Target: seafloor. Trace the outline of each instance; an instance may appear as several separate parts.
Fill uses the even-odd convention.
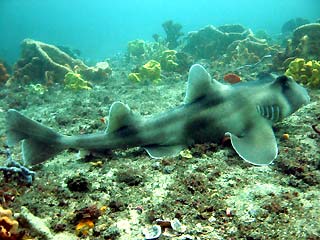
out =
[[[320,90],[309,90],[312,102],[274,127],[279,145],[279,156],[271,166],[263,167],[252,166],[239,158],[228,144],[223,145],[209,144],[191,146],[185,157],[166,158],[161,160],[151,159],[144,150],[137,148],[81,157],[73,150],[65,151],[43,164],[32,168],[37,174],[31,186],[24,186],[16,182],[5,182],[1,179],[1,204],[19,214],[22,206],[26,207],[32,214],[42,219],[51,232],[52,239],[144,239],[143,230],[157,224],[155,219],[168,220],[178,219],[182,225],[175,231],[163,225],[163,233],[160,239],[320,239],[320,156],[319,145],[320,135],[313,130],[312,125],[320,122]],[[26,115],[65,134],[89,133],[104,130],[105,126],[102,120],[107,115],[112,102],[121,101],[127,104],[136,112],[148,115],[178,106],[183,101],[187,76],[163,76],[163,80],[157,84],[138,84],[127,81],[128,70],[119,63],[111,63],[114,73],[108,81],[95,84],[93,90],[73,92],[57,85],[42,95],[33,94],[24,88],[3,88],[0,92],[0,124],[1,150],[5,151],[5,115],[7,109],[14,108]],[[31,239],[49,239],[46,234],[20,222]],[[94,227],[87,226],[88,231],[75,229],[80,220],[89,216],[93,220]],[[13,159],[21,160],[20,146],[12,149]],[[6,158],[5,154],[0,154],[0,165],[4,164]],[[283,138],[283,134],[288,134],[289,138]]]

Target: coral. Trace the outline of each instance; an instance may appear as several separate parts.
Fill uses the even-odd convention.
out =
[[[0,239],[5,240],[11,240],[18,239],[22,239],[18,231],[19,225],[18,221],[14,220],[12,216],[12,211],[7,209],[3,209],[0,204]]]
[[[133,82],[141,82],[142,80],[141,75],[142,74],[138,73],[132,72],[134,73],[130,73],[128,76],[128,79]]]
[[[111,76],[112,72],[112,70],[109,64],[110,63],[103,61],[105,62],[98,62],[94,67],[90,67],[86,69],[79,69],[79,71],[78,72],[86,79],[94,80],[95,82],[100,81],[106,80],[107,79]]]
[[[277,51],[276,50],[268,45],[264,40],[250,37],[247,38],[242,40],[237,40],[231,43],[228,47],[226,51],[226,54],[222,57],[224,58],[224,62],[233,63],[234,65],[241,66],[250,64],[254,64],[258,62],[263,58],[268,55],[272,54]]]
[[[22,184],[31,185],[33,181],[35,176],[35,172],[30,170],[19,163],[12,159],[11,153],[9,149],[6,149],[5,154],[6,152],[7,158],[7,162],[6,166],[0,167],[0,172],[3,172],[5,182],[9,182],[10,180],[14,180],[18,181],[18,183]]]
[[[68,72],[65,76],[64,81],[65,84],[65,88],[73,90],[92,90],[91,83],[87,81],[82,78],[81,74],[72,72]]]
[[[61,82],[63,79],[65,74],[72,70],[76,65],[84,69],[88,67],[81,61],[74,59],[58,48],[53,45],[48,44],[30,39],[25,39],[22,43],[22,52],[21,57],[15,65],[14,68],[14,73],[12,79],[9,80],[12,82],[32,82],[36,81],[45,82],[45,75],[46,71],[51,71],[53,75],[54,82]]]
[[[9,80],[9,84],[18,83],[40,83],[50,85],[54,83],[62,83],[66,74],[73,71],[88,76],[87,80],[91,80],[95,79],[98,66],[94,67],[87,67],[81,60],[73,58],[56,46],[26,38],[22,43],[22,50],[21,57],[14,66],[13,75]],[[109,73],[110,69],[106,72]],[[98,74],[100,74],[99,69]],[[92,72],[92,74],[88,73]]]
[[[234,84],[240,82],[241,80],[240,76],[236,75],[238,74],[231,73],[229,73],[224,76],[224,81],[230,83],[230,84]]]
[[[76,234],[79,235],[84,235],[84,236],[88,235],[90,228],[91,230],[94,226],[94,223],[102,213],[102,211],[95,205],[87,207],[86,207],[76,211],[74,221],[77,222],[76,229]]]
[[[221,26],[217,28],[211,25],[210,25],[203,28],[198,31],[190,32],[186,38],[186,42],[182,50],[189,53],[196,58],[201,59],[201,58],[208,59],[214,57],[222,56],[225,52],[228,46],[233,42],[237,40],[241,40],[245,39],[248,35],[252,34],[250,30],[245,30],[242,26],[238,25],[227,25]]]
[[[154,60],[150,60],[140,68],[140,72],[143,79],[148,79],[156,83],[156,82],[160,81],[161,66],[160,63]]]
[[[145,81],[151,81],[154,83],[158,83],[160,80],[161,67],[160,63],[154,60],[151,60],[139,68],[139,72],[130,73],[128,76],[128,78],[129,80],[138,82]]]
[[[318,23],[312,23],[310,24],[306,24],[299,27],[294,30],[292,40],[293,56],[307,59],[311,59],[320,60],[320,24]]]
[[[298,18],[300,17],[291,19],[284,23],[281,29],[281,32],[284,34],[289,34],[293,32],[296,28],[303,25],[311,23],[309,21],[309,20],[302,18]]]
[[[73,219],[77,222],[83,219],[88,218],[94,221],[96,220],[101,216],[102,212],[96,205],[91,205],[93,206],[86,207],[75,211],[75,219]]]
[[[146,50],[146,44],[143,40],[137,39],[136,40],[130,41],[128,44],[128,51],[129,57],[138,57],[138,58],[145,54]]]
[[[81,53],[82,52],[78,49],[73,48],[68,46],[58,45],[57,46],[58,48],[70,56],[75,59],[80,57]]]
[[[27,224],[31,231],[33,235],[37,235],[36,239],[51,240],[58,240],[63,239],[74,240],[78,239],[77,237],[67,232],[62,232],[56,235],[52,233],[50,229],[47,225],[48,225],[47,221],[36,216],[29,211],[26,207],[22,206],[21,209],[20,213],[17,214],[17,218],[22,220],[25,224]]]
[[[176,23],[175,23],[171,20],[170,20],[163,23],[162,26],[166,34],[166,41],[168,44],[169,49],[173,49],[177,47],[179,44],[179,39],[183,34],[181,31],[182,27],[180,24]]]
[[[178,67],[177,58],[176,53],[177,55],[177,51],[173,50],[165,50],[164,52],[163,50],[160,60],[161,68],[162,68],[167,71],[175,71]]]
[[[320,86],[320,61],[313,60],[311,61],[306,61],[305,59],[301,58],[296,58],[295,60],[291,61],[288,68],[285,73],[285,75],[289,76],[296,80],[313,88],[319,88]]]
[[[190,54],[197,59],[209,59],[222,64],[218,65],[228,65],[232,64],[234,68],[241,66],[254,64],[262,61],[265,56],[272,55],[278,51],[277,47],[268,44],[266,39],[257,38],[250,29],[246,29],[242,26],[238,24],[233,25],[224,25],[217,27],[210,25],[203,28],[198,31],[189,33],[186,39],[185,44],[181,50]],[[263,37],[269,37],[264,34]],[[228,66],[229,70],[230,66]]]
[[[9,79],[9,75],[5,66],[3,65],[5,64],[0,63],[0,84],[2,84],[7,83],[5,82]]]
[[[94,222],[90,219],[86,218],[81,220],[80,220],[78,224],[76,226],[76,235],[82,235],[87,236],[89,234],[89,230],[93,228],[94,228]]]
[[[30,91],[36,94],[42,95],[48,91],[47,87],[46,86],[39,83],[35,84],[31,84],[29,85]]]
[[[292,38],[287,40],[285,51],[281,51],[274,56],[273,61],[273,70],[283,70],[287,68],[290,62],[291,62],[296,58],[302,58],[308,60],[320,60],[320,23],[312,23],[310,24],[306,24],[299,27],[294,30]]]

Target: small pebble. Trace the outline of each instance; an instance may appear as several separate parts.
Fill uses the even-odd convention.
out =
[[[176,218],[174,219],[171,221],[170,221],[172,229],[177,232],[182,233],[184,233],[186,230],[186,226],[182,225],[180,221]]]
[[[158,239],[161,235],[161,227],[159,225],[156,225],[152,226],[153,227],[143,229],[142,233],[145,235],[145,240],[154,240]]]
[[[286,133],[282,135],[282,139],[285,140],[289,140],[289,134]]]

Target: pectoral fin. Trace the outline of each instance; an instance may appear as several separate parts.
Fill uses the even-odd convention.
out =
[[[155,158],[171,157],[176,156],[186,147],[182,145],[165,146],[157,145],[153,146],[151,146],[145,147],[145,149],[150,156],[150,157]]]
[[[265,120],[261,119],[261,120],[255,122],[253,126],[245,132],[243,136],[239,137],[229,132],[225,135],[230,137],[232,145],[235,150],[241,158],[250,163],[257,165],[268,165],[277,157],[278,151],[276,140],[273,132],[272,128]]]

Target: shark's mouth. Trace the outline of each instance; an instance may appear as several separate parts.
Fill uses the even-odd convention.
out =
[[[257,105],[256,110],[257,108],[257,111],[260,115],[268,120],[275,122],[279,121],[282,117],[282,115],[280,107],[277,105]]]

